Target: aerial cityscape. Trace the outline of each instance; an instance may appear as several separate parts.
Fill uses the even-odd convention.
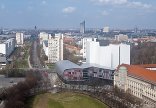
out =
[[[70,0],[22,0],[18,1],[0,0],[0,108],[156,108],[156,20],[156,7],[155,9],[156,1],[152,0]]]

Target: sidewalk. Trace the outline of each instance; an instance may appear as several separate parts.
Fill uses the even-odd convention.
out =
[[[28,57],[28,62],[29,68],[33,69],[32,68],[30,61],[30,54]]]

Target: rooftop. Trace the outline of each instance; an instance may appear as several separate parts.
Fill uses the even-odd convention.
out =
[[[104,69],[115,70],[115,69],[103,66],[97,64],[91,63],[85,63],[80,66],[83,68],[96,67]]]
[[[71,62],[72,61],[66,60],[61,60],[63,61],[58,61],[56,64],[56,68],[58,68],[59,72],[63,73],[64,71],[64,70],[78,68],[82,68],[80,66],[76,64]]]
[[[131,65],[123,64],[118,67],[118,68],[122,66],[125,66],[126,67],[128,71],[128,75],[133,76],[141,80],[143,80],[151,83],[156,84],[156,72],[155,71],[146,69],[140,66],[135,65]]]
[[[156,64],[140,64],[142,65],[136,65],[139,66],[146,68],[156,68]]]

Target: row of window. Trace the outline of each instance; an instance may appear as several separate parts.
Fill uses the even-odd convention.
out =
[[[145,85],[138,83],[134,81],[129,80],[128,83],[129,81],[128,85],[130,89],[131,88],[133,91],[131,92],[134,92],[133,94],[135,95],[142,96],[138,94],[141,93],[143,93],[143,89],[147,91],[145,92],[146,94],[144,95],[154,98],[156,97],[156,94],[153,93],[156,93],[152,90],[151,92],[151,88],[150,88]],[[135,93],[134,90],[135,91],[137,92]],[[152,91],[153,91],[153,92],[152,93]]]

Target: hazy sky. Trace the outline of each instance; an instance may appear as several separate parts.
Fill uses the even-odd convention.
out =
[[[105,26],[109,26],[112,28],[133,28],[137,26],[141,28],[156,28],[156,0],[0,0],[0,27],[15,28],[32,28],[36,25],[39,28],[78,28],[80,23],[84,20],[86,21],[86,27],[91,28],[97,28]]]

